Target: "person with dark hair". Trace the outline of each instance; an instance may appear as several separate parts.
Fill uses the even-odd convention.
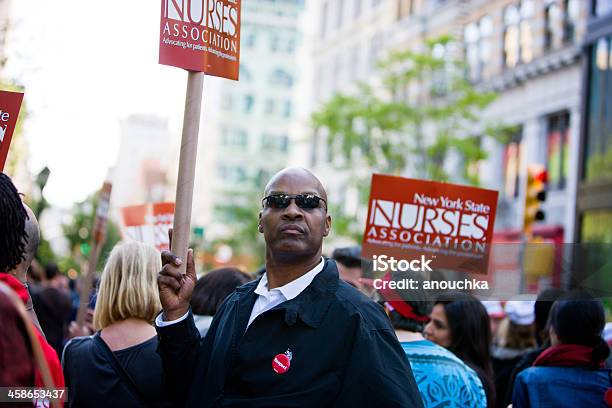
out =
[[[490,354],[491,335],[489,317],[485,308],[480,301],[471,295],[459,292],[448,292],[438,297],[432,310],[430,322],[426,325],[424,333],[427,339],[439,345],[448,349],[452,352],[476,372],[483,385],[486,395],[488,407],[495,407],[495,396],[494,377]]]
[[[230,267],[213,269],[197,280],[190,303],[194,317],[194,321],[202,339],[204,338],[212,321],[213,317],[227,296],[233,292],[236,288],[245,284],[253,279],[247,274],[236,268]]]
[[[64,387],[64,380],[58,356],[46,340],[35,312],[30,294],[28,289],[27,272],[34,258],[38,248],[40,236],[38,224],[35,216],[31,209],[24,204],[16,188],[9,177],[0,171],[0,280],[8,285],[17,293],[24,304],[28,316],[35,327],[38,340],[53,376],[53,382],[56,387]]]
[[[399,341],[410,363],[425,407],[487,407],[486,395],[480,379],[474,370],[468,366],[450,351],[424,338],[422,333],[427,322],[433,306],[433,301],[427,297],[426,293],[422,286],[422,279],[417,273],[410,271],[392,273],[386,280],[399,283],[411,279],[417,282],[417,289],[403,290],[391,289],[385,286],[379,291]]]
[[[535,301],[534,310],[535,319],[534,324],[535,339],[538,347],[534,350],[527,352],[515,366],[509,379],[506,385],[506,391],[504,395],[498,395],[498,399],[503,398],[503,406],[507,406],[511,402],[514,385],[516,378],[520,372],[532,366],[537,357],[547,348],[550,346],[549,336],[547,330],[547,323],[550,311],[555,300],[564,295],[566,291],[556,288],[548,288],[540,293]]]
[[[362,277],[361,262],[361,246],[352,246],[350,247],[343,247],[334,249],[332,253],[331,258],[335,260],[337,265],[340,278],[351,285],[361,290],[362,284],[359,279]]]
[[[61,356],[64,345],[64,341],[68,334],[67,330],[72,310],[72,301],[68,292],[61,289],[60,279],[65,276],[60,273],[57,264],[52,263],[45,266],[45,271],[46,279],[36,292],[32,294],[32,301],[43,330],[46,335],[47,340],[57,352],[58,356]]]
[[[0,248],[4,249],[0,253],[0,271],[8,271],[13,270],[24,260],[24,256],[26,252],[25,248],[28,243],[28,238],[26,232],[26,220],[28,216],[22,202],[17,190],[8,176],[0,171],[0,214],[3,214],[0,218]]]
[[[263,408],[296,406],[309,407],[422,407],[422,401],[409,364],[382,307],[339,278],[335,261],[322,257],[323,239],[330,233],[332,220],[328,212],[327,195],[319,179],[307,169],[289,168],[278,172],[266,185],[259,214],[258,229],[265,239],[265,271],[261,278],[237,288],[217,311],[205,338],[201,341],[189,304],[196,281],[193,253],[189,251],[184,261],[169,251],[162,252],[163,267],[158,276],[159,295],[163,310],[155,322],[160,341],[158,349],[163,361],[165,375],[176,406],[218,407],[223,406]],[[185,274],[177,267],[185,262]]]
[[[542,408],[585,407],[604,407],[612,405],[612,371],[604,368],[604,363],[610,353],[610,348],[601,336],[605,323],[605,313],[602,303],[585,292],[572,292],[559,298],[552,307],[549,319],[549,333],[551,346],[542,352],[535,361],[533,366],[520,373],[516,379],[512,399],[513,408],[536,407]]]

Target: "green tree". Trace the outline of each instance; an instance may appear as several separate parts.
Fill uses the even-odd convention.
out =
[[[512,129],[502,125],[483,122],[479,115],[496,97],[495,93],[478,91],[464,76],[465,68],[462,61],[449,58],[436,50],[447,50],[452,43],[452,37],[444,36],[427,42],[427,52],[400,51],[392,53],[378,64],[381,81],[378,85],[359,83],[356,92],[350,94],[338,93],[311,116],[314,130],[326,134],[329,147],[337,167],[351,172],[358,180],[358,186],[362,186],[371,171],[399,175],[410,169],[417,177],[443,181],[455,180],[477,185],[479,181],[478,172],[474,170],[476,163],[487,158],[487,152],[481,147],[480,138],[474,136],[475,128],[480,128],[480,134],[504,140]],[[447,169],[447,160],[453,152],[460,157],[460,177],[451,177]],[[435,138],[426,138],[425,127],[434,128]],[[409,101],[399,95],[414,91],[415,96]]]
[[[92,241],[92,235],[95,219],[95,212],[100,194],[97,192],[88,197],[84,201],[77,203],[73,206],[73,213],[71,222],[62,226],[64,234],[69,243],[70,255],[60,261],[60,266],[62,270],[67,270],[73,268],[77,270],[81,270],[81,263],[87,260],[90,254]],[[110,252],[115,245],[121,238],[119,228],[110,220],[107,221],[106,239],[102,247],[96,270],[101,270]]]
[[[226,236],[215,241],[213,247],[222,244],[228,245],[231,248],[234,255],[247,258],[252,262],[247,266],[253,270],[264,264],[265,258],[265,243],[262,235],[258,229],[258,214],[261,209],[261,192],[264,189],[257,182],[253,181],[250,187],[239,193],[233,195],[227,204],[219,205],[215,208],[216,219],[223,223],[227,226],[228,230]]]

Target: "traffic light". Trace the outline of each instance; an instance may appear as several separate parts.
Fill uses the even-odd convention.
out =
[[[523,232],[527,238],[531,238],[532,234],[532,228],[534,223],[545,219],[545,213],[541,208],[542,204],[546,199],[546,185],[548,181],[548,176],[545,167],[541,165],[529,165],[527,171],[527,184],[525,192],[524,221],[523,228]]]

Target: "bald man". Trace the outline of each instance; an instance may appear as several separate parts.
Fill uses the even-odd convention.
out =
[[[259,215],[259,230],[264,236],[266,244],[266,270],[260,279],[240,287],[228,297],[217,313],[205,338],[200,338],[188,305],[196,279],[192,253],[188,254],[186,275],[182,276],[176,267],[182,262],[171,252],[163,252],[162,258],[164,265],[157,277],[163,311],[155,321],[160,340],[159,351],[162,357],[169,388],[177,406],[206,407],[421,407],[422,403],[408,362],[384,311],[354,288],[340,280],[335,262],[322,258],[322,241],[330,232],[331,218],[327,211],[327,195],[321,183],[308,169],[290,168],[277,173],[266,186]]]

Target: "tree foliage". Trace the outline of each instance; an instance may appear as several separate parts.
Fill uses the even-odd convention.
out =
[[[81,263],[87,260],[91,251],[92,235],[95,219],[95,212],[99,198],[99,191],[87,197],[84,201],[75,204],[73,207],[71,222],[62,226],[64,234],[69,243],[70,255],[60,261],[60,266],[62,270],[67,270],[73,268],[77,270],[81,270]],[[102,248],[96,269],[98,271],[102,270],[104,264],[110,252],[115,245],[121,238],[119,228],[109,219],[107,223],[106,238]]]
[[[263,189],[253,181],[252,186],[233,196],[231,200],[227,200],[226,204],[218,205],[215,209],[216,218],[227,227],[227,233],[224,237],[217,239],[213,244],[213,248],[221,244],[227,245],[231,248],[234,255],[249,260],[247,266],[253,270],[264,264],[265,258],[265,243],[262,235],[258,229],[258,215],[261,210],[261,192]]]

